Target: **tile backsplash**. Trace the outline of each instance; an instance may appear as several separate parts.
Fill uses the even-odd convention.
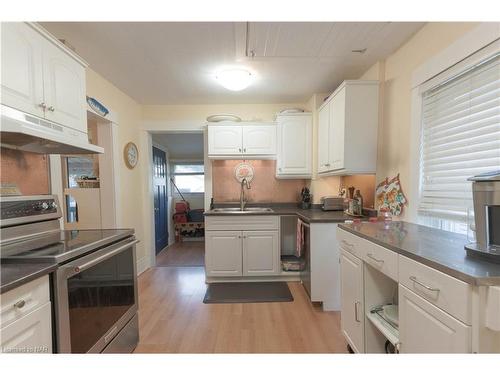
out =
[[[252,165],[254,169],[254,176],[251,185],[251,189],[244,191],[248,202],[298,202],[300,199],[300,193],[302,188],[309,185],[309,180],[290,180],[276,179],[275,175],[276,171],[276,160],[248,160],[244,162]],[[215,202],[237,202],[240,198],[240,184],[235,177],[235,167],[243,161],[241,160],[212,160],[212,174],[213,196]]]

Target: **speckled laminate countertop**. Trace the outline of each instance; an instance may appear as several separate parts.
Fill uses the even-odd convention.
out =
[[[473,285],[500,285],[500,264],[492,263],[476,257],[467,256],[464,246],[468,241],[466,236],[433,228],[401,221],[399,222],[379,222],[375,223],[365,222],[350,224],[338,224],[340,228],[422,263]]]
[[[4,263],[2,262],[0,266],[0,294],[4,293],[15,288],[35,279],[43,276],[55,271],[57,267],[57,263],[48,262],[46,263]]]
[[[215,212],[211,210],[204,212],[205,216],[236,216],[243,215],[247,216],[249,215],[253,216],[258,215],[275,215],[279,216],[292,215],[296,215],[307,223],[342,223],[346,220],[351,220],[354,218],[341,211],[324,211],[319,208],[303,209],[291,206],[275,206],[262,204],[258,206],[263,207],[269,207],[274,210],[271,212],[263,212],[239,213]]]

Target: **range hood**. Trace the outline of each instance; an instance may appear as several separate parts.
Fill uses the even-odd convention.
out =
[[[43,154],[90,154],[105,153],[103,148],[89,143],[86,139],[86,135],[61,125],[23,112],[3,105],[1,105],[0,143],[2,147]]]

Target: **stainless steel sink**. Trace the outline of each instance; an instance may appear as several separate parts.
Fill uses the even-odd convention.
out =
[[[238,208],[216,208],[212,210],[212,212],[217,213],[237,214],[241,214],[262,213],[270,213],[274,212],[271,208],[261,207],[248,207],[243,210],[243,211]]]

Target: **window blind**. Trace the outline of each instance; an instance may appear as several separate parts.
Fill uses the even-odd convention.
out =
[[[422,93],[422,118],[420,173],[420,198],[418,208],[419,214],[437,219],[465,222],[473,206],[471,184],[467,178],[481,173],[500,169],[500,53],[433,88]]]

